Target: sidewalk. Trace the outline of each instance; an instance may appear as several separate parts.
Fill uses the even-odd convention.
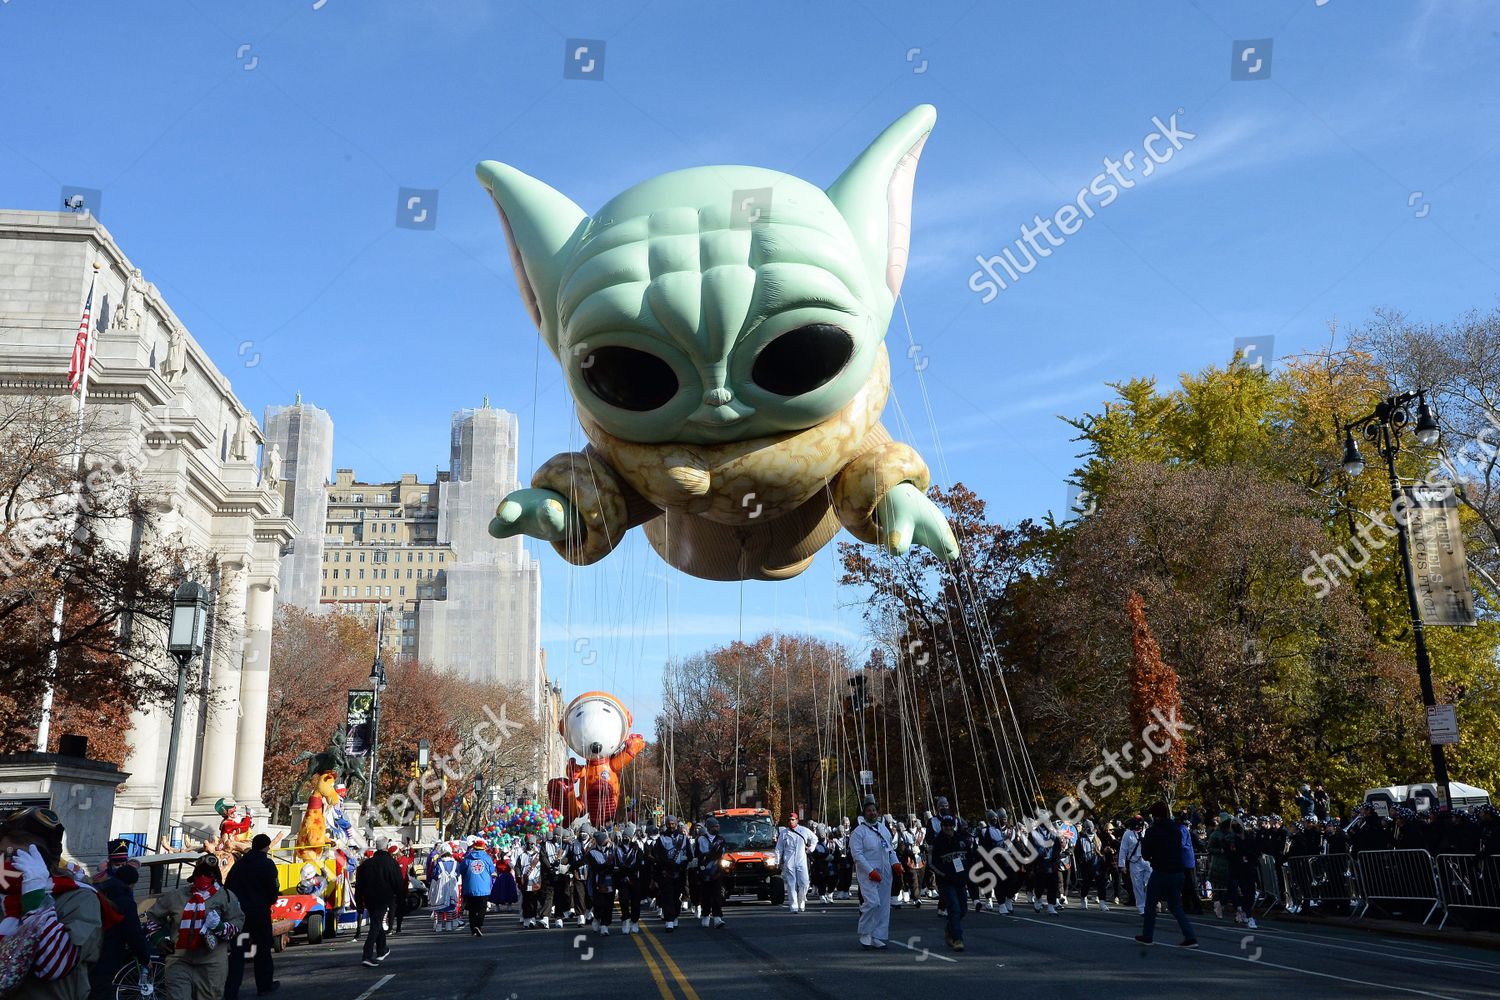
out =
[[[1500,951],[1500,933],[1481,931],[1465,931],[1451,924],[1440,931],[1436,925],[1437,916],[1433,923],[1425,926],[1412,921],[1371,918],[1356,919],[1342,916],[1293,914],[1281,911],[1263,916],[1259,919],[1290,923],[1339,927],[1399,937],[1463,945]]]

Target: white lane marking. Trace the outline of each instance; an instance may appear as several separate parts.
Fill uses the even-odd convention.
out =
[[[1255,931],[1199,922],[1194,927],[1223,931],[1241,936],[1245,934],[1262,935],[1279,943],[1306,943],[1309,947],[1338,949],[1381,958],[1413,958],[1426,960],[1440,957],[1446,966],[1488,971],[1500,970],[1500,965],[1485,962],[1453,950],[1463,946],[1456,943],[1446,949],[1435,945],[1436,955],[1429,951],[1413,951],[1402,954],[1397,952],[1411,942],[1385,942],[1386,947],[1381,949],[1363,948],[1355,945],[1335,942],[1345,940],[1326,935],[1268,928],[1263,925]]]
[[[903,947],[914,952],[923,952],[927,957],[934,958],[952,963],[956,963],[957,960],[951,957],[939,954],[924,947],[920,949],[907,944],[897,939],[890,939],[887,943]]]
[[[384,976],[366,991],[354,999],[356,1000],[366,1000],[396,976],[392,973]]]
[[[1184,949],[1168,945],[1166,949],[1192,954],[1211,956],[1228,960],[1237,961],[1254,966],[1263,966],[1346,983],[1370,986],[1378,989],[1389,990],[1435,998],[1439,1000],[1463,1000],[1459,998],[1417,989],[1359,980],[1344,976],[1314,971],[1267,961],[1263,959],[1252,960],[1247,957],[1215,952],[1203,949]],[[1079,927],[1064,923],[1017,916],[1016,919],[1041,925],[1109,937],[1134,943],[1134,936],[1129,936]]]
[[[1218,931],[1241,938],[1246,934],[1263,935],[1269,939],[1292,944],[1306,944],[1310,947],[1332,947],[1374,957],[1387,959],[1408,957],[1426,959],[1433,957],[1428,951],[1412,951],[1407,955],[1392,955],[1392,949],[1413,948],[1419,947],[1440,952],[1446,965],[1456,967],[1468,967],[1483,971],[1500,970],[1500,966],[1466,954],[1461,950],[1464,946],[1457,943],[1450,945],[1424,944],[1408,940],[1379,939],[1385,948],[1364,948],[1348,943],[1350,939],[1301,930],[1304,925],[1298,924],[1296,930],[1269,927],[1264,924],[1254,931],[1238,924],[1233,926],[1200,920],[1194,922],[1195,928]],[[1130,918],[1128,909],[1115,908],[1108,912],[1106,919],[1119,915]],[[1329,942],[1313,945],[1312,941]],[[1357,928],[1350,928],[1352,932],[1359,933]]]

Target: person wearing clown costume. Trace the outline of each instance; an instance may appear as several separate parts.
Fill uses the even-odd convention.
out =
[[[62,865],[63,826],[53,810],[33,807],[13,812],[0,827],[0,852],[4,855],[0,875],[0,886],[4,892],[4,917],[0,921],[0,982],[8,988],[7,997],[82,1000],[89,994],[88,966],[99,958],[105,909],[93,888],[74,879]],[[109,914],[117,921],[120,916],[109,909]]]

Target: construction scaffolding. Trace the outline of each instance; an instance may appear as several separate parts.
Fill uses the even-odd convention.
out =
[[[292,406],[267,406],[263,423],[267,453],[274,446],[281,456],[278,478],[283,500],[283,511],[294,521],[296,533],[290,548],[281,561],[279,603],[288,603],[310,612],[318,613],[327,509],[327,485],[332,467],[334,427],[330,415],[318,406],[302,403],[300,395]]]

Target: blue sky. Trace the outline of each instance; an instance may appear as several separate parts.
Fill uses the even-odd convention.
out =
[[[8,0],[0,8],[0,205],[56,209],[64,184],[102,190],[100,217],[222,368],[253,413],[300,393],[334,415],[337,463],[373,480],[445,465],[449,413],[488,397],[521,416],[522,473],[579,439],[564,387],[517,298],[496,214],[472,175],[478,159],[500,158],[553,184],[589,211],[637,180],[690,165],[739,162],[782,169],[825,185],[889,122],[921,101],[940,113],[917,174],[910,275],[890,338],[896,396],[886,422],[923,452],[940,480],[967,482],[1007,521],[1064,509],[1075,448],[1058,416],[1099,408],[1107,380],[1177,373],[1228,360],[1236,337],[1273,338],[1277,356],[1325,343],[1328,324],[1359,325],[1381,306],[1434,322],[1495,303],[1500,247],[1493,186],[1500,146],[1500,16],[1491,4],[1286,0],[1222,3],[767,2],[751,6],[634,0],[517,3],[476,0],[274,0],[252,3]],[[648,728],[664,657],[770,629],[809,630],[861,645],[860,594],[837,588],[831,548],[800,579],[780,584],[708,584],[667,569],[638,537],[595,567],[570,569],[541,544],[548,662],[569,693],[605,685],[632,702]],[[987,304],[968,286],[977,258],[999,254],[1037,214],[1048,217],[1179,108],[1178,125],[1196,136],[1150,177],[1143,177]],[[435,229],[395,226],[399,188],[437,189]],[[567,41],[603,40],[603,79],[565,79]],[[1268,54],[1253,80],[1230,80],[1237,42],[1267,39],[1240,67]]]

